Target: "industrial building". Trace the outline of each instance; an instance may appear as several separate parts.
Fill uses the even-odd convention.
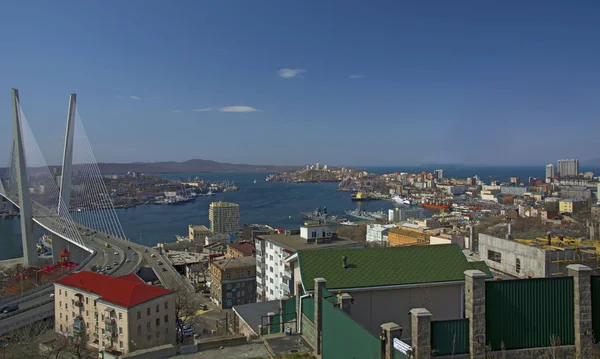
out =
[[[540,238],[535,240],[509,239],[501,238],[479,233],[479,251],[481,260],[484,260],[488,267],[503,273],[520,278],[534,278],[567,275],[567,266],[571,264],[584,264],[597,271],[599,258],[596,252],[600,245],[598,241],[572,239],[562,238],[555,236],[549,238]]]

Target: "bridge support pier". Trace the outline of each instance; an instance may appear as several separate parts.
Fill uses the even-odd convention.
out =
[[[64,248],[69,252],[69,259],[74,262],[80,264],[89,254],[89,252],[70,242],[52,233],[52,257],[54,265],[60,261],[60,254]]]

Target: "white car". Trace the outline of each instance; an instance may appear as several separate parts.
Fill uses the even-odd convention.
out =
[[[118,255],[120,254],[116,251],[115,250],[114,255]]]

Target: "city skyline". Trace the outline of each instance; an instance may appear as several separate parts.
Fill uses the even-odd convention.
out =
[[[600,75],[595,66],[600,58],[600,52],[593,44],[600,31],[594,27],[598,4],[575,5],[545,1],[543,7],[514,1],[493,5],[467,1],[439,4],[434,8],[419,4],[406,5],[386,2],[370,7],[344,2],[284,5],[277,2],[227,4],[186,2],[171,4],[138,1],[89,4],[30,2],[4,4],[7,16],[0,24],[6,35],[6,55],[0,58],[0,78],[6,80],[0,104],[4,119],[0,125],[0,168],[8,162],[12,134],[9,87],[20,88],[22,107],[49,164],[60,164],[69,92],[79,94],[79,110],[99,163],[179,161],[197,158],[233,163],[292,165],[315,163],[346,166],[453,163],[471,165],[542,165],[564,158],[596,159],[595,135],[600,129],[596,100]],[[551,146],[553,138],[570,146]],[[584,127],[586,131],[567,130]]]

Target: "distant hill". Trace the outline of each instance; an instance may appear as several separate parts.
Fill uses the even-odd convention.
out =
[[[151,162],[147,163],[143,162],[125,163],[97,163],[102,174],[119,174],[126,173],[130,171],[145,173],[186,173],[209,172],[281,172],[299,169],[301,166],[285,166],[263,165],[236,164],[216,162],[215,161],[199,159],[194,159],[183,162],[177,162],[173,161],[165,162]],[[0,177],[4,174],[7,168],[0,168]],[[60,171],[60,166],[50,166],[50,172],[55,168]]]

